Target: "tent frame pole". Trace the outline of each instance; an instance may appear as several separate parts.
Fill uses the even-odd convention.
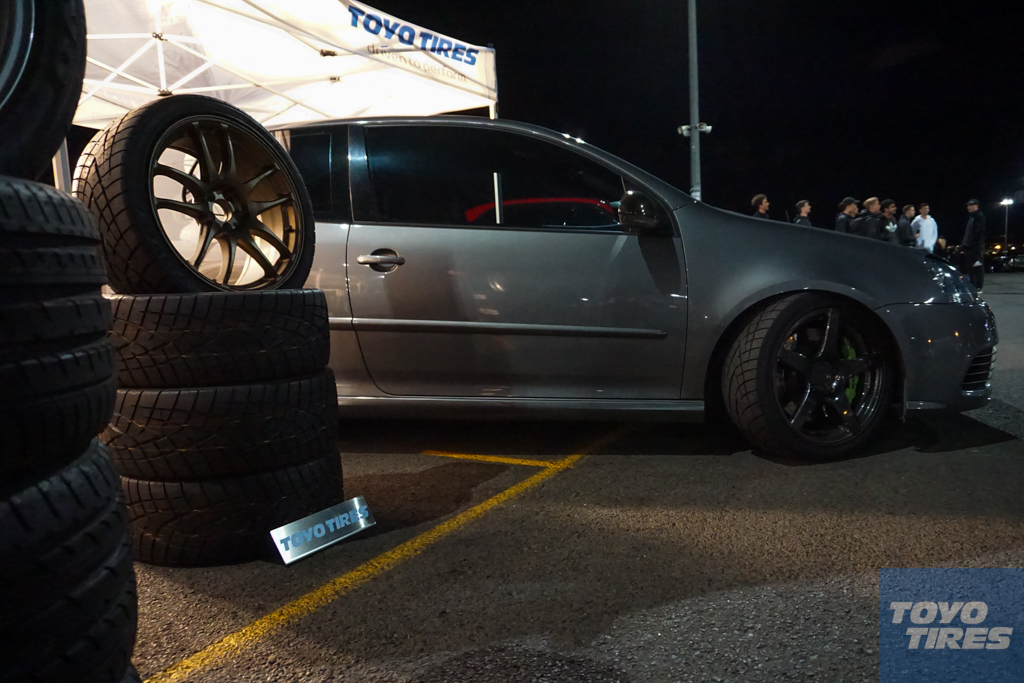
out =
[[[66,138],[52,159],[52,163],[54,182],[55,187],[63,192],[70,193],[72,181],[68,149]]]

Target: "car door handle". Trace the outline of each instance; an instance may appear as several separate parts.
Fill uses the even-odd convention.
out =
[[[356,258],[357,263],[364,265],[386,265],[397,266],[404,265],[406,261],[404,257],[396,255],[371,254],[369,255],[361,255]]]
[[[357,263],[368,266],[371,270],[382,273],[389,273],[395,270],[400,266],[405,264],[405,259],[392,249],[383,248],[375,250],[368,255],[359,255],[356,259]]]

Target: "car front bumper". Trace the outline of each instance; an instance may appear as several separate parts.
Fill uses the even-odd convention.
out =
[[[957,410],[968,410],[983,406],[991,396],[990,378],[995,358],[995,350],[998,339],[994,314],[984,303],[971,305],[951,304],[902,304],[886,306],[876,311],[893,333],[900,348],[904,366],[904,405],[907,410],[949,408]]]

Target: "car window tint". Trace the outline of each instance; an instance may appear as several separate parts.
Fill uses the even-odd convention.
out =
[[[618,175],[570,150],[539,139],[507,133],[500,133],[500,157],[495,170],[500,173],[502,223],[511,227],[618,229],[616,205],[623,193],[623,182]],[[495,199],[490,199],[492,217]]]
[[[365,139],[368,170],[380,218],[383,222],[467,225],[465,210],[493,199],[493,183],[488,169],[490,155],[479,146],[485,143],[475,130],[452,127],[390,126],[365,128]],[[370,218],[356,215],[357,220]]]
[[[326,131],[318,132],[289,131],[283,136],[282,143],[291,156],[310,195],[315,218],[321,220],[330,220],[334,218],[335,210],[332,192],[332,134]]]
[[[429,224],[499,226],[496,202],[501,201],[501,226],[529,228],[619,229],[616,207],[624,188],[618,175],[571,151],[528,136],[479,128],[449,126],[368,127],[365,131],[369,175],[382,222]]]

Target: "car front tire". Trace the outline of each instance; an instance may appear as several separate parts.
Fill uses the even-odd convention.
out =
[[[887,336],[878,321],[854,303],[820,293],[801,293],[776,300],[760,310],[739,334],[727,355],[721,383],[727,411],[739,430],[758,448],[776,455],[814,459],[834,459],[854,453],[872,439],[883,425],[890,404],[896,375]]]

